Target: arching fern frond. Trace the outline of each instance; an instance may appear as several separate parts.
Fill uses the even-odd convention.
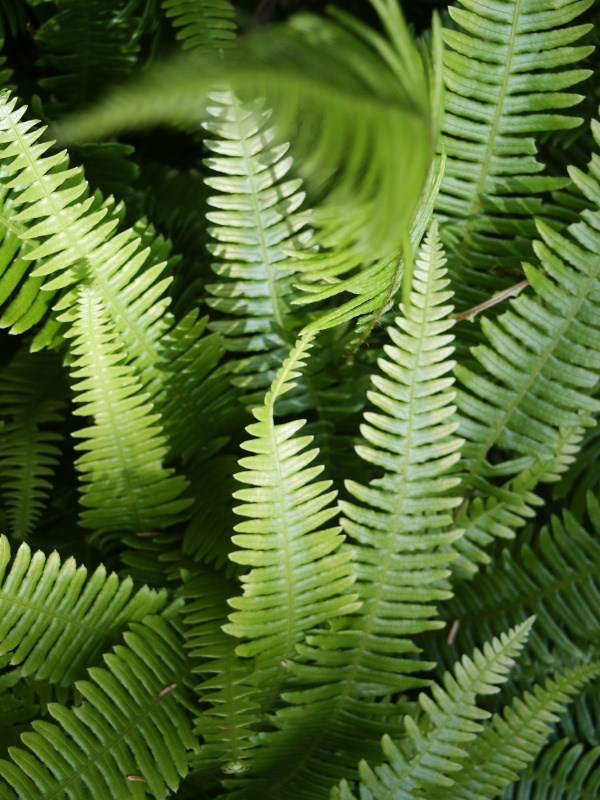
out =
[[[230,48],[235,37],[236,26],[234,21],[235,11],[229,0],[163,0],[162,7],[167,17],[171,19],[173,25],[177,30],[176,38],[181,41],[183,50],[193,49],[201,51]]]
[[[73,436],[82,440],[75,448],[83,453],[75,464],[81,475],[81,524],[97,530],[117,530],[137,533],[167,526],[176,520],[190,501],[179,498],[186,486],[185,480],[164,467],[168,451],[166,440],[157,422],[158,418],[131,365],[126,363],[126,352],[111,328],[95,288],[80,287],[77,318],[66,335],[74,339],[71,349],[74,360],[71,370],[75,400],[79,407],[73,413],[92,418],[92,425],[76,431]]]
[[[278,399],[291,389],[312,343],[312,336],[306,334],[298,342],[280,369],[262,407],[252,410],[256,421],[246,429],[252,437],[241,446],[254,455],[239,460],[245,471],[236,474],[236,480],[251,487],[234,492],[234,497],[244,503],[233,510],[248,520],[237,524],[233,543],[238,548],[229,555],[233,562],[252,567],[242,578],[243,595],[228,600],[234,610],[224,631],[244,641],[235,649],[239,655],[256,657],[254,681],[270,692],[285,673],[288,660],[295,657],[297,644],[308,631],[328,621],[356,610],[356,597],[351,588],[354,581],[351,551],[340,549],[343,540],[338,527],[324,527],[337,513],[330,481],[315,481],[323,467],[311,465],[319,451],[306,449],[313,438],[296,435],[305,423],[300,420],[278,424],[274,421],[274,406]]]
[[[166,592],[152,590],[144,587],[134,594],[131,578],[119,581],[115,573],[108,574],[102,565],[90,576],[84,566],[77,567],[72,557],[62,563],[56,551],[49,556],[39,551],[33,554],[27,544],[21,544],[11,563],[11,550],[6,537],[0,537],[0,654],[4,664],[18,667],[18,675],[68,686],[110,646],[128,624],[160,611],[166,603]]]
[[[444,221],[443,235],[449,254],[451,275],[455,280],[460,304],[474,305],[482,298],[476,292],[493,293],[509,269],[518,270],[521,259],[530,257],[531,239],[535,237],[534,217],[543,211],[540,195],[564,184],[564,179],[540,174],[545,166],[536,157],[536,137],[547,131],[578,126],[582,119],[562,112],[578,103],[583,97],[567,90],[590,75],[590,71],[573,67],[594,49],[586,45],[572,46],[591,29],[591,25],[569,25],[591,6],[593,0],[569,0],[555,4],[541,4],[536,0],[501,0],[492,4],[461,0],[448,11],[456,27],[445,29],[444,77],[447,90],[442,144],[448,156],[445,175],[436,208]]]
[[[491,800],[502,795],[503,790],[512,784],[543,748],[566,705],[571,702],[585,684],[600,674],[600,664],[583,664],[547,680],[544,685],[536,685],[531,692],[527,691],[500,714],[495,714],[469,749],[469,757],[461,771],[454,776],[454,785],[431,793],[427,800]],[[586,795],[578,795],[579,800],[583,800]],[[532,793],[530,799],[538,796]]]
[[[587,751],[580,745],[571,745],[567,739],[561,739],[540,753],[534,764],[527,769],[523,778],[518,782],[507,788],[503,796],[504,800],[535,800],[540,797],[546,800],[596,800],[600,791],[600,746]]]
[[[0,370],[0,418],[4,423],[0,443],[0,491],[7,511],[8,531],[16,539],[27,539],[43,512],[61,454],[59,446],[63,439],[55,424],[63,420],[66,387],[57,380],[59,362],[50,354],[31,355],[22,349],[4,369]]]
[[[140,798],[140,783],[159,800],[163,800],[176,790],[188,770],[188,757],[197,744],[183,706],[180,684],[187,670],[180,639],[172,626],[156,616],[143,623],[134,623],[131,631],[125,634],[126,645],[120,645],[104,657],[106,667],[94,667],[89,670],[89,680],[79,681],[76,686],[84,700],[80,705],[69,707],[56,703],[49,705],[49,714],[56,722],[40,720],[33,723],[32,729],[22,735],[22,746],[9,748],[10,761],[0,762],[6,800],[27,797],[33,800],[61,795],[72,800],[80,800],[85,795],[121,798]]]
[[[464,656],[456,666],[453,674],[447,672],[442,685],[434,684],[430,695],[421,694],[419,700],[427,719],[419,721],[405,717],[406,740],[400,750],[387,735],[381,742],[387,762],[373,769],[365,762],[360,762],[360,800],[416,800],[420,797],[438,796],[441,787],[448,788],[455,782],[451,776],[460,770],[468,754],[468,746],[482,730],[480,722],[491,715],[476,704],[477,695],[494,694],[506,679],[515,659],[523,647],[533,620],[531,619],[485,644],[483,651],[475,650],[472,657]],[[332,791],[332,800],[357,800],[345,780],[337,790]]]
[[[427,61],[415,46],[395,0],[373,0],[388,37],[375,34],[359,22],[344,18],[340,22],[299,14],[285,26],[240,40],[234,51],[222,59],[219,54],[195,54],[191,60],[177,60],[136,85],[120,89],[93,110],[62,125],[63,137],[98,137],[118,129],[160,124],[196,123],[210,91],[225,83],[241,96],[263,97],[273,110],[281,139],[293,142],[297,166],[315,188],[321,189],[331,209],[318,221],[326,240],[354,256],[357,252],[370,261],[389,256],[405,245],[432,159],[437,137],[440,75],[430,73]]]

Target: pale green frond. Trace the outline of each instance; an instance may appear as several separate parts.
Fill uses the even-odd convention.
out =
[[[231,47],[235,36],[236,27],[234,22],[235,10],[229,0],[162,0],[162,8],[166,15],[171,21],[173,26],[177,31],[176,37],[184,50],[217,50]]]
[[[8,531],[14,539],[27,539],[44,511],[61,455],[61,445],[64,439],[56,425],[63,420],[66,401],[66,385],[56,378],[60,371],[60,364],[57,358],[49,353],[32,355],[21,349],[7,366],[0,371],[0,419],[3,423],[0,442],[0,493],[7,511]]]
[[[573,745],[566,739],[560,739],[540,753],[534,764],[527,769],[523,779],[507,788],[502,796],[504,800],[596,800],[600,793],[600,746],[587,750],[581,745]]]
[[[254,680],[268,690],[285,677],[289,660],[295,658],[297,645],[307,632],[332,619],[357,610],[356,596],[352,590],[354,578],[351,550],[339,548],[343,540],[339,527],[325,527],[337,513],[330,481],[316,480],[323,467],[312,465],[318,454],[317,449],[307,450],[313,437],[297,435],[305,423],[300,420],[275,424],[274,407],[278,399],[293,387],[312,342],[312,335],[306,335],[300,339],[279,371],[262,405],[252,411],[256,421],[246,429],[252,437],[241,446],[254,455],[239,460],[244,471],[236,474],[236,480],[251,487],[234,492],[234,498],[243,502],[233,510],[248,520],[237,525],[233,543],[238,548],[230,554],[231,561],[252,568],[242,578],[243,594],[228,601],[234,609],[224,631],[244,641],[235,649],[238,654],[256,658]]]
[[[165,590],[155,591],[145,587],[134,593],[132,580],[128,578],[120,581],[115,573],[108,574],[104,566],[99,566],[90,576],[85,566],[77,567],[73,557],[62,562],[56,552],[48,556],[40,551],[33,553],[27,544],[21,544],[12,561],[8,539],[0,537],[0,657],[3,665],[18,667],[18,675],[65,685],[80,677],[86,667],[94,664],[101,653],[107,649],[129,624],[161,610],[166,602]]]
[[[310,233],[306,231],[307,215],[299,210],[304,199],[300,179],[291,177],[292,158],[287,154],[289,145],[276,142],[275,131],[269,121],[271,114],[258,104],[242,104],[232,92],[210,93],[207,111],[210,120],[203,125],[208,134],[205,144],[214,155],[204,161],[214,174],[205,179],[208,186],[219,193],[209,196],[207,218],[211,225],[207,230],[215,241],[207,247],[215,259],[212,266],[219,280],[207,284],[209,306],[217,312],[209,325],[223,335],[227,349],[237,356],[230,361],[232,380],[243,392],[246,404],[258,404],[272,381],[301,325],[291,314],[290,304],[293,299],[293,263],[286,257],[286,249],[310,242]]]
[[[570,703],[586,683],[600,675],[600,664],[584,664],[556,675],[518,697],[500,714],[495,714],[471,747],[468,759],[461,772],[454,776],[455,785],[430,794],[430,800],[489,800],[501,796],[504,788],[514,783],[545,745],[566,705]]]
[[[564,178],[544,174],[544,164],[537,157],[537,139],[547,131],[572,128],[583,122],[569,110],[584,98],[569,89],[591,75],[591,71],[574,67],[594,49],[585,44],[574,45],[592,29],[590,25],[572,25],[592,4],[593,0],[568,0],[558,3],[543,3],[538,0],[501,0],[491,3],[463,0],[448,9],[454,26],[444,29],[444,79],[447,89],[442,140],[448,164],[436,207],[443,222],[442,233],[450,258],[450,274],[456,281],[459,305],[473,305],[512,279],[506,275],[520,273],[520,260],[531,257],[531,240],[535,237],[534,216],[543,214],[541,195],[565,184]]]
[[[437,136],[440,75],[430,73],[429,64],[412,41],[395,0],[378,1],[375,5],[387,34],[380,37],[360,23],[297,15],[285,26],[241,39],[233,52],[222,59],[219,54],[201,53],[190,59],[177,60],[130,87],[123,87],[94,109],[63,124],[60,135],[70,138],[97,137],[121,129],[160,123],[174,124],[199,122],[210,91],[226,82],[240,96],[264,97],[271,109],[282,139],[293,142],[296,163],[313,187],[322,188],[330,209],[318,220],[325,240],[369,260],[388,257],[405,245],[431,163]]]
[[[77,407],[74,414],[91,418],[92,424],[76,431],[73,435],[80,440],[75,449],[82,452],[75,465],[81,476],[81,524],[102,531],[113,530],[137,533],[167,526],[177,520],[190,501],[180,498],[187,481],[164,466],[168,451],[167,442],[158,423],[158,417],[131,364],[126,363],[126,352],[111,327],[95,287],[80,287],[78,294],[78,315],[67,335],[73,339],[71,374]]]
[[[53,722],[38,719],[22,737],[22,746],[9,748],[10,760],[0,762],[4,798],[8,800],[40,800],[54,796],[77,800],[85,796],[122,798],[141,798],[147,791],[158,800],[162,800],[175,792],[188,770],[188,759],[197,744],[185,711],[181,684],[187,671],[181,640],[172,625],[157,617],[151,617],[144,623],[135,623],[125,637],[125,643],[104,656],[105,666],[90,668],[88,680],[77,681],[76,686],[84,701],[72,707],[53,702],[48,709]]]
[[[364,760],[359,766],[361,800],[412,800],[432,796],[453,786],[455,773],[459,772],[469,754],[469,745],[483,729],[480,723],[491,715],[475,703],[477,695],[493,694],[505,682],[517,656],[523,647],[533,620],[531,619],[485,644],[483,651],[475,649],[472,658],[465,656],[457,664],[453,674],[445,673],[443,685],[434,684],[430,696],[421,693],[419,700],[426,717],[419,721],[409,717],[405,718],[406,740],[400,750],[389,736],[383,737],[382,746],[387,762],[372,769]],[[351,793],[345,782],[339,792],[332,791],[332,800],[356,799],[356,795]]]

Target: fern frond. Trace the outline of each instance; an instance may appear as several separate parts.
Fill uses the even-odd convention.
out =
[[[448,11],[456,27],[444,29],[444,75],[447,91],[442,140],[447,156],[446,172],[437,202],[437,211],[444,222],[442,231],[460,304],[473,305],[481,300],[481,291],[491,294],[512,270],[519,271],[520,260],[531,257],[531,239],[535,237],[534,216],[544,213],[540,195],[565,184],[565,179],[541,174],[545,166],[536,157],[536,138],[546,131],[576,127],[582,119],[562,112],[581,102],[583,96],[568,90],[591,74],[588,69],[575,69],[576,64],[591,53],[592,46],[572,46],[592,29],[590,25],[570,25],[592,5],[592,0],[578,0],[542,5],[536,0],[503,0],[492,4],[462,0]]]
[[[233,510],[249,520],[237,524],[233,542],[237,549],[229,555],[235,563],[250,566],[250,572],[242,576],[243,594],[228,601],[235,610],[224,630],[231,635],[244,640],[235,650],[239,655],[256,657],[255,680],[264,687],[272,687],[286,669],[288,660],[295,657],[296,645],[308,631],[332,619],[357,610],[356,595],[351,591],[354,580],[351,551],[340,549],[342,541],[338,527],[324,527],[337,513],[330,481],[315,481],[323,467],[311,465],[319,451],[306,449],[313,438],[296,435],[304,425],[303,421],[274,424],[274,406],[278,399],[292,388],[312,344],[312,335],[305,335],[298,342],[280,369],[262,407],[252,410],[257,421],[246,429],[252,437],[242,445],[243,449],[254,454],[239,461],[245,471],[236,474],[236,479],[251,488],[238,490],[233,497],[244,502]]]
[[[583,660],[590,651],[600,643],[600,616],[594,612],[600,597],[600,511],[597,501],[590,497],[590,516],[595,523],[590,533],[566,511],[562,522],[554,518],[550,527],[544,527],[532,541],[517,549],[505,549],[491,565],[483,570],[478,581],[465,581],[458,585],[454,596],[444,608],[447,618],[460,621],[455,644],[460,651],[482,636],[487,637],[527,616],[536,614],[536,627],[530,639],[529,648],[534,654],[537,674],[543,674],[547,667],[550,649],[554,663],[571,663],[576,656]],[[481,591],[482,582],[486,587],[486,592]]]
[[[382,745],[387,762],[373,769],[364,761],[359,766],[361,800],[414,800],[453,786],[455,780],[450,776],[459,771],[468,753],[468,746],[482,730],[480,722],[491,715],[476,705],[476,695],[494,694],[506,679],[515,659],[524,645],[533,620],[531,619],[485,644],[483,651],[475,650],[471,659],[465,655],[456,666],[454,674],[445,673],[443,685],[433,684],[431,696],[420,694],[420,704],[428,719],[420,723],[409,717],[405,718],[407,740],[401,751],[388,736],[384,737]],[[355,796],[344,781],[339,790],[332,792],[332,800],[357,800]]]
[[[318,221],[326,241],[371,261],[396,253],[408,241],[410,228],[430,167],[437,137],[440,74],[431,75],[426,60],[413,43],[395,0],[374,0],[388,37],[378,36],[358,22],[345,17],[340,23],[303,14],[293,18],[286,26],[242,39],[223,60],[219,54],[203,53],[173,62],[138,84],[116,91],[105,103],[61,126],[63,137],[98,137],[118,129],[160,124],[196,123],[209,92],[226,83],[240,96],[264,97],[273,112],[282,140],[292,141],[297,165],[314,187],[322,189],[331,209]]]
[[[102,565],[88,577],[88,570],[83,566],[77,567],[72,557],[62,563],[56,552],[47,557],[40,551],[33,554],[27,544],[21,544],[11,563],[11,551],[7,538],[0,537],[0,653],[8,665],[18,666],[18,675],[68,686],[119,636],[128,624],[161,610],[166,603],[166,592],[152,590],[144,587],[134,594],[132,579],[119,580],[115,573],[109,575]]]
[[[256,105],[242,104],[231,92],[211,93],[208,113],[211,120],[202,126],[212,135],[218,135],[219,139],[207,138],[204,143],[215,154],[204,163],[220,175],[204,179],[208,186],[220,193],[208,197],[208,204],[218,210],[207,212],[207,218],[213,225],[207,230],[216,241],[207,248],[218,259],[212,266],[220,281],[206,286],[210,296],[207,301],[221,318],[211,320],[211,328],[223,334],[228,350],[239,355],[231,364],[233,382],[245,392],[247,404],[260,403],[265,389],[271,384],[300,326],[291,314],[293,268],[286,263],[285,250],[309,242],[310,234],[303,231],[308,217],[298,210],[304,199],[300,180],[289,177],[292,161],[286,144],[275,145],[275,130],[268,125],[271,113]]]
[[[22,734],[22,746],[9,749],[10,761],[0,761],[0,774],[4,782],[4,796],[9,800],[26,797],[31,799],[62,795],[70,800],[81,800],[82,796],[140,798],[140,782],[156,798],[162,800],[175,791],[188,770],[188,757],[197,744],[184,708],[179,686],[187,670],[179,638],[170,624],[154,616],[143,623],[134,623],[131,631],[125,634],[126,645],[120,645],[104,657],[106,666],[90,668],[88,680],[78,681],[76,686],[84,700],[80,705],[69,707],[56,703],[49,705],[49,714],[56,722],[40,720],[33,723],[32,730]]]
[[[45,22],[34,34],[39,53],[39,63],[44,75],[39,82],[40,86],[50,97],[49,107],[53,114],[73,110],[98,99],[108,86],[118,85],[130,76],[135,65],[139,46],[136,35],[137,25],[133,15],[124,13],[122,0],[62,0],[57,13]]]
[[[179,498],[186,486],[186,480],[163,466],[168,453],[166,440],[157,422],[158,418],[131,365],[126,363],[126,352],[109,325],[105,312],[94,288],[79,288],[78,315],[67,335],[74,339],[71,349],[74,360],[71,371],[77,408],[73,413],[92,418],[93,424],[75,432],[74,436],[82,441],[75,448],[83,453],[75,464],[81,475],[81,524],[97,530],[116,530],[135,533],[167,526],[176,520],[190,501]]]
[[[92,277],[130,358],[134,362],[144,384],[156,395],[163,386],[158,364],[158,340],[171,324],[170,316],[165,313],[169,300],[164,296],[171,279],[163,277],[166,263],[154,261],[154,249],[163,250],[161,241],[148,241],[143,231],[126,230],[117,233],[119,222],[112,203],[103,202],[99,196],[90,196],[88,187],[79,170],[70,168],[65,151],[46,155],[52,144],[38,141],[45,130],[32,121],[23,121],[25,107],[16,108],[16,100],[0,97],[0,151],[5,161],[4,168],[11,197],[11,221],[19,227],[18,234],[23,241],[34,245],[26,254],[26,260],[39,262],[31,274],[33,278],[50,278],[43,283],[43,290],[70,289],[84,277]],[[65,313],[71,305],[75,305],[76,295],[70,291],[61,300],[60,309]]]
[[[44,509],[61,454],[59,446],[64,437],[53,427],[63,419],[65,389],[57,378],[61,365],[49,354],[32,355],[20,350],[7,367],[0,371],[0,420],[5,422],[0,443],[0,490],[7,510],[8,530],[15,539],[26,539],[32,532]]]
[[[195,721],[194,732],[201,737],[202,745],[191,766],[204,781],[211,776],[218,780],[225,775],[244,773],[254,746],[253,737],[260,720],[260,707],[257,687],[252,685],[252,663],[237,656],[234,651],[237,642],[221,629],[227,618],[227,600],[236,588],[220,574],[205,569],[197,573],[184,587],[183,594],[185,601],[184,617],[186,645],[192,665],[192,671],[201,680],[195,688],[196,696],[202,704],[202,711]]]
[[[236,26],[234,20],[235,12],[234,8],[229,0],[162,0],[162,7],[167,17],[171,19],[173,27],[177,29],[176,37],[181,43],[184,50],[190,49],[202,51],[224,49],[232,46],[235,36]]]
[[[488,375],[480,374],[462,365],[455,372],[466,390],[460,390],[457,397],[461,420],[460,433],[468,440],[464,452],[468,483],[475,476],[488,477],[510,473],[523,468],[523,460],[506,461],[506,453],[526,457],[525,467],[537,460],[551,460],[560,447],[561,429],[593,425],[591,415],[600,410],[600,402],[591,395],[597,385],[600,372],[600,268],[596,255],[600,242],[600,208],[596,207],[582,213],[581,221],[570,226],[563,234],[538,221],[541,240],[534,243],[534,249],[544,270],[525,265],[525,271],[535,295],[523,294],[511,301],[510,308],[495,320],[483,319],[482,326],[487,342],[473,349],[473,355]],[[572,175],[583,193],[600,199],[600,184],[592,163],[586,176]],[[600,124],[594,123],[594,136],[600,145]]]
[[[600,664],[584,664],[547,680],[543,686],[536,685],[531,692],[527,691],[500,714],[495,714],[474,743],[462,771],[456,775],[454,785],[431,794],[431,800],[490,800],[501,795],[504,788],[515,782],[527,766],[532,763],[545,744],[565,707],[586,683],[600,674]]]
[[[545,800],[595,800],[600,792],[600,747],[585,751],[581,744],[572,746],[566,738],[554,743],[542,752],[520,781],[507,788],[503,795],[504,800],[534,800],[539,797]]]

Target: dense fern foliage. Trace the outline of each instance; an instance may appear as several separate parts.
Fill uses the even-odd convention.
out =
[[[596,800],[600,792],[600,447],[600,137],[597,41],[600,35],[600,4],[594,0],[521,0],[337,3],[255,0],[0,0],[0,799],[173,798],[196,800]]]

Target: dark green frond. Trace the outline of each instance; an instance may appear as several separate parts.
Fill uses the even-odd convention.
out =
[[[126,645],[120,645],[104,657],[106,667],[94,667],[89,670],[89,679],[76,683],[84,702],[71,708],[54,702],[48,708],[54,723],[42,720],[33,723],[32,729],[22,735],[22,746],[9,748],[10,761],[0,761],[0,774],[4,783],[3,795],[8,800],[24,798],[35,800],[57,796],[78,800],[85,796],[124,798],[140,798],[140,783],[158,800],[162,800],[175,792],[182,778],[187,774],[190,752],[197,745],[184,709],[180,684],[187,670],[180,639],[173,627],[155,616],[143,623],[134,623],[131,631],[125,634]]]
[[[60,364],[54,355],[46,354],[31,355],[21,349],[5,369],[0,370],[0,420],[4,423],[0,441],[0,492],[7,510],[8,531],[16,539],[26,539],[31,534],[45,507],[61,455],[60,444],[64,438],[57,429],[57,423],[62,422],[66,401],[66,386],[60,382]]]
[[[75,464],[81,475],[81,524],[96,530],[117,530],[136,533],[167,526],[179,518],[190,502],[180,497],[186,486],[186,481],[163,466],[168,454],[167,442],[157,422],[158,417],[131,364],[126,363],[127,354],[111,329],[107,315],[94,288],[86,287],[79,290],[78,315],[67,335],[74,339],[70,349],[74,360],[71,368],[77,415],[91,418],[92,424],[75,432],[74,436],[81,441],[75,449],[83,452]]]
[[[460,304],[473,305],[499,285],[510,283],[510,269],[518,276],[520,261],[531,254],[531,239],[535,237],[534,216],[544,212],[540,195],[565,184],[564,179],[541,174],[545,167],[537,157],[536,138],[546,131],[576,127],[583,121],[568,111],[583,98],[569,89],[590,75],[590,71],[573,67],[593,50],[588,45],[572,46],[591,30],[591,25],[570,25],[591,6],[593,0],[572,0],[550,4],[532,0],[501,0],[491,3],[461,0],[448,10],[455,25],[444,30],[444,75],[447,91],[442,141],[447,157],[446,172],[436,206],[443,221],[443,239],[449,251],[451,276],[455,279]]]
[[[162,0],[162,7],[167,17],[171,19],[173,25],[177,30],[176,38],[181,41],[183,50],[195,50],[204,51],[217,50],[231,47],[235,36],[236,26],[234,21],[235,11],[233,6],[229,0]]]
[[[497,693],[499,685],[505,682],[517,656],[523,647],[533,620],[531,619],[485,644],[483,651],[475,650],[472,657],[464,656],[455,668],[454,674],[445,673],[443,685],[434,684],[430,696],[421,693],[419,701],[427,717],[419,722],[410,717],[405,717],[406,740],[400,750],[387,735],[381,742],[387,762],[373,769],[364,760],[359,767],[361,800],[416,800],[420,797],[438,796],[441,788],[448,789],[454,785],[453,775],[460,770],[469,753],[469,745],[483,729],[480,722],[491,715],[476,704],[476,696]],[[332,791],[332,800],[357,800],[355,796],[344,781],[339,791]]]
[[[295,16],[287,26],[241,40],[228,57],[205,53],[167,65],[148,79],[115,92],[103,105],[62,125],[62,136],[94,138],[118,129],[160,124],[196,123],[210,93],[217,85],[230,84],[236,93],[263,97],[273,110],[281,138],[293,142],[296,161],[313,186],[324,190],[330,209],[318,220],[325,240],[353,256],[358,253],[368,260],[389,257],[407,243],[412,222],[429,171],[437,135],[440,74],[430,74],[427,61],[413,44],[397,4],[391,0],[375,0],[387,35],[386,39],[345,15],[340,23],[306,15]]]
[[[462,770],[454,778],[454,785],[432,793],[429,800],[491,800],[502,795],[503,789],[513,783],[543,748],[566,705],[572,702],[574,697],[586,683],[600,674],[600,665],[596,663],[580,666],[546,680],[543,686],[537,685],[519,697],[500,714],[495,714],[471,747],[469,757]]]
[[[519,782],[508,787],[502,796],[504,800],[567,800],[596,800],[600,792],[600,746],[586,751],[581,745],[571,745],[566,738],[554,743],[540,754],[533,765],[526,770],[525,775]]]
[[[11,553],[7,538],[0,537],[0,656],[6,659],[2,664],[18,666],[18,675],[67,685],[80,676],[85,668],[95,663],[101,653],[119,637],[127,624],[163,609],[166,601],[165,590],[157,592],[144,587],[134,594],[132,579],[119,580],[115,573],[109,574],[102,565],[88,577],[88,570],[83,566],[77,567],[72,557],[62,563],[56,552],[47,557],[40,551],[33,554],[25,543],[20,546],[11,563]]]

